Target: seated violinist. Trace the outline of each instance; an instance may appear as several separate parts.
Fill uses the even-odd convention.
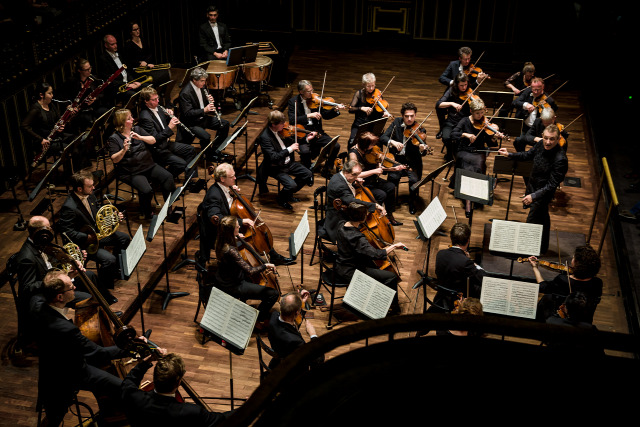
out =
[[[440,83],[448,87],[452,86],[457,75],[462,72],[470,76],[470,80],[469,84],[472,89],[474,89],[490,76],[480,70],[479,72],[474,72],[478,70],[471,61],[472,51],[470,47],[461,47],[458,51],[459,60],[451,61],[445,70],[439,78]]]
[[[370,236],[373,242],[360,231],[368,213],[366,206],[357,202],[352,202],[347,206],[346,213],[347,220],[339,223],[337,234],[338,255],[335,269],[341,283],[349,283],[357,269],[390,288],[396,291],[390,310],[395,314],[400,313],[397,291],[399,277],[395,272],[381,269],[373,262],[377,260],[387,260],[391,252],[398,248],[406,248],[405,244],[398,242],[383,247],[374,236]],[[369,235],[375,232],[366,230]]]
[[[576,247],[570,266],[570,272],[562,272],[549,281],[544,280],[538,268],[539,263],[550,264],[545,261],[540,261],[534,256],[529,258],[536,280],[540,284],[539,292],[545,294],[539,301],[536,314],[537,320],[544,321],[557,312],[566,297],[572,292],[582,292],[587,299],[584,322],[592,323],[595,310],[601,299],[603,287],[603,281],[597,277],[601,264],[600,255],[589,245]]]
[[[409,211],[412,215],[416,213],[416,208],[415,203],[417,196],[417,190],[412,192],[411,187],[420,180],[422,176],[423,164],[422,157],[426,155],[429,151],[429,147],[426,143],[426,131],[419,127],[419,123],[416,122],[417,107],[412,102],[407,102],[401,106],[401,113],[402,117],[395,119],[380,138],[381,143],[389,147],[389,151],[394,157],[396,162],[402,165],[406,165],[410,168],[388,172],[388,181],[398,187],[402,176],[408,176],[410,192],[409,195]]]
[[[259,313],[256,326],[257,330],[264,330],[268,321],[270,310],[277,301],[279,296],[279,291],[268,286],[269,282],[263,273],[273,275],[276,271],[276,266],[271,263],[265,263],[257,259],[257,265],[252,266],[242,256],[241,251],[252,251],[241,240],[237,240],[240,230],[236,216],[224,216],[219,223],[215,249],[218,265],[215,275],[215,286],[229,295],[242,300],[253,299],[261,301],[258,307]],[[262,280],[268,281],[266,286],[255,283],[251,278],[262,275]]]
[[[501,138],[505,136],[498,131],[496,126],[489,123],[489,120],[485,116],[486,109],[484,103],[479,97],[470,101],[470,109],[471,115],[463,118],[456,126],[452,133],[452,138],[458,146],[457,157],[457,167],[482,174],[486,174],[486,152],[488,147],[497,147],[496,138]],[[468,218],[471,214],[471,202],[467,200],[465,204],[465,213]],[[455,179],[452,178],[450,184],[451,189],[455,184]]]
[[[526,62],[523,67],[522,71],[517,72],[511,76],[504,82],[504,86],[513,92],[516,96],[520,95],[523,90],[530,86],[534,77],[535,73],[535,66],[530,62]]]
[[[436,111],[438,115],[440,126],[440,136],[446,149],[445,161],[453,160],[456,154],[456,147],[451,138],[451,133],[461,119],[466,116],[470,115],[469,105],[469,101],[478,95],[472,95],[473,91],[469,86],[469,77],[463,73],[459,73],[454,80],[454,84],[446,90],[442,97],[436,102]]]
[[[513,144],[516,151],[525,151],[528,145],[532,146],[543,139],[542,136],[544,129],[551,124],[556,124],[560,130],[560,139],[558,143],[564,150],[566,153],[567,147],[567,140],[569,135],[566,130],[562,129],[562,125],[556,122],[556,112],[551,108],[547,107],[542,110],[540,115],[526,133],[515,139]]]
[[[523,126],[522,133],[526,134],[529,129],[533,124],[536,118],[540,117],[543,109],[549,107],[556,111],[558,107],[553,99],[544,93],[544,79],[536,77],[531,80],[531,85],[523,90],[513,104],[515,111],[515,117],[523,120]]]
[[[384,154],[378,145],[379,138],[369,132],[365,132],[360,138],[355,146],[349,150],[348,160],[356,161],[362,165],[362,171],[358,178],[363,179],[363,185],[370,189],[377,203],[381,205],[384,204],[390,223],[395,226],[404,225],[393,217],[393,213],[395,210],[396,195],[395,191],[396,187],[394,184],[379,177],[382,173],[390,171],[395,172],[406,169],[406,165],[398,165],[387,168],[381,167],[382,158]]]
[[[124,411],[132,427],[151,426],[174,426],[178,425],[204,427],[218,425],[234,412],[232,411],[222,413],[214,412],[209,412],[201,406],[176,399],[176,394],[186,371],[183,359],[175,353],[166,354],[166,350],[159,349],[162,357],[157,360],[153,372],[153,391],[146,391],[139,388],[146,372],[153,366],[151,360],[152,356],[149,356],[140,362],[131,370],[122,383],[122,400],[124,407]]]
[[[231,208],[236,201],[236,194],[240,194],[240,189],[235,185],[236,181],[236,173],[231,164],[227,163],[222,163],[214,169],[210,167],[215,183],[209,187],[202,203],[198,208],[203,218],[203,234],[200,239],[200,249],[197,260],[202,267],[208,262],[210,255],[210,251],[215,244],[217,236],[217,227],[219,220],[225,216],[231,215]],[[281,255],[272,247],[269,252],[269,257],[272,262],[277,265],[287,265],[295,263],[294,259],[285,257]],[[238,218],[237,219],[241,232],[251,228],[254,235],[256,232],[254,227],[260,225],[255,223],[253,219],[249,218]],[[258,219],[259,223],[263,223],[262,219]]]
[[[384,100],[380,91],[376,87],[376,76],[372,73],[367,73],[362,76],[362,84],[363,88],[359,90],[355,93],[349,108],[348,112],[355,115],[351,128],[350,138],[347,146],[350,148],[356,143],[355,138],[360,125],[385,117],[392,117],[387,109],[388,105]],[[376,102],[374,105],[374,101],[380,101]]]
[[[269,125],[258,138],[258,142],[262,149],[264,156],[264,163],[267,174],[273,177],[283,185],[277,200],[278,204],[286,209],[292,210],[293,206],[289,203],[300,201],[292,195],[305,185],[312,186],[314,181],[312,172],[306,167],[295,161],[294,152],[299,151],[301,142],[295,135],[288,136],[283,132],[286,122],[284,114],[278,110],[269,112],[268,119]],[[318,133],[312,132],[305,137],[307,142],[313,139]]]
[[[298,87],[299,94],[291,98],[288,103],[288,119],[290,124],[302,125],[306,130],[316,132],[318,135],[307,143],[300,143],[300,160],[303,166],[309,169],[311,168],[311,160],[317,157],[324,146],[333,139],[324,132],[322,125],[322,119],[329,120],[337,117],[340,113],[340,109],[346,108],[343,104],[339,104],[329,101],[323,100],[322,110],[320,108],[319,95],[313,93],[313,87],[308,80],[299,80]],[[340,150],[339,144],[336,144],[334,148],[328,155],[323,174],[327,175],[329,170],[332,169],[336,158]]]

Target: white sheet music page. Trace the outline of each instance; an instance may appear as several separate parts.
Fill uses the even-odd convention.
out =
[[[495,219],[492,223],[489,250],[493,251],[524,255],[532,255],[539,256],[543,229],[542,225],[500,220]]]
[[[347,304],[359,311],[371,319],[380,319],[386,316],[392,301],[396,292],[388,287],[377,281],[359,270],[356,270],[346,291],[343,301]]]
[[[483,280],[480,300],[482,304],[484,312],[518,317],[531,319],[535,319],[538,299],[539,285],[536,283],[523,282],[485,276]]]
[[[418,218],[418,222],[424,234],[428,239],[434,233],[447,218],[447,215],[437,195],[431,202]]]
[[[134,269],[146,250],[146,246],[145,237],[143,231],[143,227],[141,223],[139,227],[130,243],[125,251],[124,251],[126,255],[124,260],[125,264],[123,267],[125,276],[130,276]]]
[[[489,200],[489,186],[487,180],[474,178],[464,175],[460,176],[460,188],[459,190],[461,194],[473,197],[484,200]]]
[[[252,334],[259,311],[216,288],[212,288],[211,294],[204,314],[200,324],[203,328],[227,341],[236,347],[246,349]]]
[[[294,233],[294,237],[293,241],[294,245],[294,251],[293,253],[297,255],[299,251],[302,247],[308,235],[309,235],[310,229],[308,217],[308,212],[306,209]]]

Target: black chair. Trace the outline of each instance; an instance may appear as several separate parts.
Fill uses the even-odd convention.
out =
[[[261,150],[260,151],[257,146],[254,151],[255,155],[256,174],[256,178],[255,182],[254,187],[250,201],[253,202],[255,195],[257,189],[259,188],[259,194],[261,194],[269,192],[268,185],[277,186],[278,194],[279,194],[281,186],[280,182],[277,182],[277,184],[268,183],[269,175],[265,171],[267,164],[264,160],[260,163],[260,158],[263,154]]]
[[[212,288],[214,287],[213,283],[208,283],[208,280],[210,280],[210,276],[207,267],[202,265],[196,261],[195,266],[197,273],[196,278],[198,285],[198,300],[197,309],[194,318],[195,323],[200,324],[197,320],[198,316],[201,306],[206,310],[206,306],[208,302],[211,292]]]
[[[271,370],[270,364],[265,361],[262,353],[263,351],[272,358],[272,361],[275,360],[279,363],[281,359],[277,354],[270,346],[265,343],[260,334],[256,334],[256,340],[257,344],[258,354],[260,373],[260,381],[262,382],[265,377]]]
[[[318,296],[322,287],[330,293],[330,301],[328,322],[326,326],[327,329],[332,329],[334,325],[341,323],[340,319],[336,324],[332,324],[335,300],[343,298],[344,297],[336,297],[336,288],[346,288],[349,283],[341,283],[340,279],[335,272],[335,268],[329,265],[330,260],[328,260],[325,251],[319,250],[320,268],[318,286],[313,296],[313,305],[316,305]]]
[[[75,406],[75,412],[71,411],[77,416],[79,426],[90,425],[94,425],[95,418],[94,413],[90,406],[87,404],[78,400],[77,395],[78,392],[76,391],[69,406]],[[38,397],[36,405],[36,409],[38,413],[37,426],[39,427],[42,425],[42,421],[43,405],[38,395]],[[88,418],[83,419],[80,409],[80,407],[84,407],[88,412],[90,414]],[[89,420],[92,423],[88,423]]]
[[[327,186],[321,186],[316,188],[313,195],[314,202],[313,204],[315,224],[316,224],[315,231],[314,247],[309,265],[313,265],[313,262],[316,250],[328,252],[324,255],[331,254],[335,260],[335,252],[328,247],[329,244],[335,245],[336,241],[331,241],[324,227],[325,219],[325,213],[326,209],[325,204],[325,199],[327,190]]]

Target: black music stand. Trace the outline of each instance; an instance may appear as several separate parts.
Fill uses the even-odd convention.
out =
[[[359,126],[355,137],[354,138],[354,143],[359,140],[362,134],[366,132],[370,132],[377,136],[382,134],[386,125],[388,119],[387,117],[383,117],[378,119],[365,123]]]
[[[6,179],[7,183],[11,188],[13,198],[16,208],[18,216],[19,217],[16,223],[13,227],[13,231],[22,231],[26,229],[27,223],[24,218],[21,212],[20,205],[20,201],[18,200],[15,188],[20,178],[15,173],[12,167],[10,167],[10,176]]]
[[[491,121],[491,123],[497,125],[502,133],[510,137],[515,135],[516,136],[520,136],[522,132],[522,126],[523,120],[519,118],[499,117],[494,117]]]
[[[469,218],[469,226],[472,227],[473,211],[474,213],[473,202],[491,206],[493,203],[493,191],[495,183],[495,178],[491,176],[478,173],[460,168],[456,168],[455,174],[456,178],[454,196],[459,199],[469,200],[472,203],[471,214]],[[465,179],[471,179],[476,180],[476,185],[486,185],[486,190],[487,197],[482,197],[478,194],[469,194],[461,192],[462,181]]]
[[[411,191],[414,192],[420,188],[423,185],[431,180],[431,185],[430,202],[433,198],[434,182],[438,175],[446,168],[452,166],[455,161],[456,160],[452,160],[446,163],[445,163],[434,170],[428,174],[423,178],[417,182],[411,187]]]
[[[509,92],[497,91],[480,91],[478,95],[480,96],[484,103],[487,108],[492,108],[495,114],[496,109],[502,107],[503,115],[506,110],[507,115],[511,111],[512,105],[514,98],[514,93],[510,91]]]
[[[511,175],[511,181],[506,211],[505,220],[508,220],[511,198],[513,190],[514,176],[521,176],[526,177],[530,176],[533,166],[533,161],[518,161],[505,156],[496,156],[494,163],[493,171],[495,175],[500,174]]]
[[[226,64],[228,66],[240,65],[241,66],[246,63],[255,62],[258,53],[259,45],[258,43],[250,45],[229,48],[228,53]]]
[[[203,156],[206,151],[220,138],[216,135],[216,137],[210,141],[208,145],[197,154],[189,163],[186,168],[186,170],[192,170],[194,166]],[[206,172],[207,174],[206,162],[203,157],[203,167],[205,170],[205,178],[203,178],[204,182],[204,189],[208,188],[207,187]],[[203,186],[198,186],[198,193]],[[200,179],[196,182],[199,183]]]
[[[186,193],[185,189],[186,189],[191,179],[194,175],[196,171],[192,171],[191,175],[187,179],[182,186],[176,192],[176,198],[181,198],[182,200],[181,214],[180,216],[182,219],[184,236],[183,237],[184,244],[183,245],[184,252],[182,255],[182,260],[172,268],[172,273],[178,270],[182,267],[186,265],[195,264],[196,261],[188,258],[188,251],[187,247],[188,241],[187,237],[186,216],[186,210],[185,201]],[[177,213],[175,209],[167,220],[173,223],[177,223],[180,218],[175,218]]]
[[[241,135],[242,131],[246,128],[249,122],[248,115],[254,113],[249,110],[253,104],[258,98],[258,95],[249,101],[249,102],[236,117],[233,121],[230,126],[235,127],[241,119],[246,119],[239,133],[232,135],[232,139],[229,140],[234,142],[236,137]],[[244,130],[245,136],[245,173],[237,177],[237,180],[242,179],[249,179],[255,183],[257,179],[251,176],[248,171],[248,163],[250,156],[248,145],[248,131]],[[234,144],[234,160],[235,158],[235,142]]]
[[[107,167],[106,160],[108,155],[104,140],[104,133],[106,129],[106,125],[105,125],[115,110],[115,107],[112,107],[95,120],[88,132],[86,139],[93,139],[99,136],[100,140],[100,150],[102,154],[103,165],[104,171],[103,175],[105,179],[104,184],[104,188],[107,193],[109,192],[109,181],[107,178]],[[96,163],[96,171],[98,170],[99,160],[99,156]],[[115,198],[112,195],[111,198]]]
[[[336,145],[340,135],[338,135],[322,147],[315,162],[311,165],[311,169],[312,173],[317,172],[326,161]],[[328,177],[325,177],[325,186],[328,179]]]

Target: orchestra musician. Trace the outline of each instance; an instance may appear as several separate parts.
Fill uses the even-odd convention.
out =
[[[572,292],[582,292],[587,300],[584,313],[584,321],[592,324],[595,311],[601,299],[603,288],[603,281],[597,275],[601,266],[600,256],[590,245],[576,247],[570,265],[570,272],[563,272],[557,275],[550,281],[545,280],[539,270],[537,257],[533,256],[529,258],[536,280],[540,284],[539,292],[544,294],[538,304],[536,315],[537,320],[543,321],[557,313],[565,298]]]
[[[125,378],[121,388],[124,411],[132,427],[154,426],[159,427],[181,425],[199,427],[209,427],[217,425],[226,419],[235,411],[228,411],[223,413],[211,412],[196,404],[177,400],[175,395],[186,372],[185,363],[180,355],[173,353],[165,354],[166,350],[160,349],[161,357],[157,360],[153,372],[153,390],[149,391],[139,388],[145,374],[153,365],[151,361],[152,356],[147,357],[136,365]]]
[[[467,223],[455,223],[450,230],[451,246],[447,249],[438,251],[436,258],[436,264],[435,268],[439,289],[434,298],[434,304],[426,311],[431,312],[441,312],[441,306],[447,313],[455,308],[455,301],[460,299],[460,295],[464,298],[469,297],[480,298],[482,279],[486,274],[485,270],[474,262],[469,255],[468,248],[470,243],[471,229]]]
[[[277,200],[278,205],[292,211],[293,206],[289,203],[299,201],[293,195],[305,185],[312,186],[314,181],[313,174],[308,168],[295,161],[294,152],[299,151],[301,143],[296,135],[282,138],[280,134],[284,128],[286,119],[283,113],[277,109],[269,113],[267,127],[258,138],[258,142],[263,151],[266,173],[282,184]],[[316,132],[310,132],[305,138],[307,142],[316,137]]]
[[[237,218],[233,216],[225,216],[219,220],[215,249],[218,265],[215,275],[215,286],[226,293],[236,298],[243,299],[253,299],[262,301],[257,308],[259,312],[256,326],[257,330],[264,330],[268,321],[270,310],[277,301],[280,293],[274,288],[254,283],[249,280],[250,276],[269,270],[276,273],[276,266],[271,263],[261,263],[260,265],[252,266],[244,260],[238,248],[237,238],[239,235],[240,229]]]
[[[483,101],[479,98],[475,98],[469,102],[471,115],[460,120],[452,132],[452,139],[457,146],[457,160],[458,166],[462,169],[484,174],[486,173],[486,152],[481,152],[476,150],[483,150],[489,147],[495,147],[499,144],[494,140],[505,136],[494,127],[494,125],[486,124],[488,119],[485,116],[486,109]],[[467,200],[465,203],[465,215],[470,218],[471,212],[471,202]],[[451,189],[456,184],[453,177],[449,185]]]
[[[560,133],[557,125],[553,124],[544,129],[542,141],[537,142],[532,148],[525,152],[508,153],[507,148],[500,148],[499,154],[503,155],[515,160],[533,160],[533,167],[528,182],[525,196],[523,200],[523,206],[530,209],[526,222],[543,225],[543,233],[540,253],[543,254],[548,250],[550,229],[549,205],[558,187],[564,180],[568,167],[568,162],[565,152],[558,144]]]
[[[133,81],[133,71],[131,67],[126,68],[121,74],[113,80],[109,86],[105,89],[104,94],[105,103],[112,106],[119,102],[126,102],[133,92],[141,88],[142,84],[137,81]],[[98,56],[98,69],[100,77],[106,80],[124,65],[128,66],[123,58],[118,51],[117,39],[111,33],[104,36],[103,41],[105,50],[102,54]],[[127,90],[123,93],[118,90],[122,85],[126,85]]]
[[[89,128],[96,119],[110,109],[103,104],[104,93],[100,93],[96,98],[88,98],[91,92],[96,89],[101,82],[97,77],[93,76],[91,63],[87,59],[79,58],[74,63],[74,76],[65,82],[63,90],[65,99],[72,101],[82,89],[85,83],[90,77],[95,79],[90,85],[82,100],[83,102],[82,107],[72,121],[69,129],[73,133],[78,134]]]
[[[65,305],[74,298],[75,285],[64,271],[54,270],[47,273],[43,281],[42,295],[32,296],[30,308],[34,320],[36,339],[39,351],[39,365],[38,396],[44,407],[49,425],[57,426],[62,422],[74,395],[79,390],[89,390],[96,396],[107,396],[116,402],[120,402],[120,387],[123,380],[101,368],[111,360],[126,357],[128,352],[115,346],[103,347],[86,338],[79,329],[68,317]]]
[[[351,128],[350,138],[347,146],[350,148],[357,142],[354,140],[360,125],[370,122],[383,117],[391,117],[389,111],[379,111],[371,101],[375,100],[376,84],[376,76],[372,73],[367,73],[362,76],[362,88],[356,92],[349,107],[348,112],[355,115]]]
[[[58,227],[61,232],[65,233],[72,242],[85,249],[90,244],[88,230],[84,227],[90,227],[97,234],[96,215],[101,205],[94,194],[94,181],[92,175],[85,171],[75,172],[71,177],[72,191],[65,201],[60,211]],[[120,278],[118,255],[128,246],[131,239],[126,233],[115,231],[114,233],[95,242],[99,247],[96,253],[87,255],[88,259],[95,260],[98,267],[98,288],[106,301],[110,304],[117,302],[117,298],[112,295],[109,290],[114,288],[114,282]],[[108,246],[113,247],[113,254],[104,248]],[[119,219],[123,220],[123,214],[119,211]]]
[[[378,146],[379,138],[370,132],[364,132],[354,147],[349,150],[349,160],[355,161],[362,165],[362,171],[359,176],[363,181],[363,185],[370,189],[376,200],[379,205],[384,204],[388,219],[393,226],[400,226],[404,224],[395,219],[393,214],[395,210],[396,196],[396,186],[392,183],[379,177],[384,171],[401,171],[407,168],[405,165],[397,165],[384,169],[381,165],[382,160],[377,158],[372,159],[372,153],[377,150],[380,151]]]
[[[522,70],[515,73],[505,80],[504,86],[513,92],[516,96],[520,95],[523,90],[530,86],[533,79],[535,75],[535,67],[533,63],[529,62],[525,62]]]
[[[531,81],[531,85],[523,90],[518,97],[514,100],[513,104],[515,111],[515,117],[523,120],[523,128],[522,133],[526,134],[529,129],[533,124],[536,118],[540,117],[542,111],[547,105],[557,112],[558,107],[553,98],[546,95],[544,91],[544,79],[535,76]],[[543,96],[547,98],[543,102],[540,102]]]
[[[123,51],[123,55],[125,62],[133,67],[132,71],[136,77],[140,77],[142,73],[136,72],[135,68],[142,67],[147,69],[146,73],[150,73],[153,79],[153,86],[158,87],[170,79],[169,69],[156,69],[156,65],[153,60],[152,51],[147,44],[143,43],[141,36],[141,27],[138,21],[130,21],[128,27],[130,38],[124,44]]]
[[[280,305],[280,312],[274,310],[271,314],[268,330],[269,343],[278,356],[270,361],[269,366],[273,370],[282,360],[306,343],[299,329],[296,319],[303,317],[302,308],[309,298],[309,292],[305,290],[298,292],[292,292],[288,293],[281,298]],[[313,325],[305,318],[303,321],[310,340],[317,338],[317,334]],[[321,355],[314,359],[310,365],[311,369],[320,365],[325,361],[325,356]]]
[[[513,144],[516,151],[525,151],[527,145],[533,145],[542,139],[542,133],[546,127],[552,124],[556,124],[556,113],[552,108],[546,107],[541,112],[540,117],[536,118],[532,125],[526,133],[527,134],[522,135],[515,139]],[[568,132],[563,129],[560,133],[562,137],[559,144],[566,153],[568,147],[567,140],[569,136]]]
[[[467,74],[459,73],[454,79],[452,86],[446,90],[442,97],[436,102],[436,111],[442,119],[440,130],[440,136],[446,149],[445,161],[449,161],[454,159],[456,154],[456,147],[451,138],[451,133],[458,123],[462,118],[470,115],[469,102],[472,98],[471,95],[472,91],[469,87],[469,78]]]
[[[320,108],[319,102],[314,101],[313,85],[307,80],[300,80],[297,86],[299,94],[291,98],[288,102],[288,118],[290,126],[295,123],[303,126],[306,130],[318,133],[315,139],[310,140],[308,144],[304,143],[300,144],[300,161],[302,165],[310,169],[311,167],[311,160],[317,157],[323,147],[333,139],[323,131],[322,120],[330,120],[340,115],[340,108],[347,108],[343,104],[338,104],[329,109]],[[329,154],[324,169],[323,175],[327,175],[329,170],[333,165],[340,150],[339,144],[336,144],[333,149]]]
[[[416,213],[416,208],[417,190],[412,192],[411,187],[420,180],[422,176],[423,164],[422,157],[427,154],[429,148],[425,140],[421,139],[419,135],[421,132],[425,138],[427,132],[420,128],[409,141],[407,134],[411,135],[413,127],[418,125],[416,121],[417,107],[412,102],[407,102],[402,105],[401,110],[401,117],[395,119],[380,138],[381,143],[390,147],[389,151],[400,164],[408,165],[409,169],[388,172],[388,181],[398,187],[402,176],[408,176],[410,192],[409,195],[409,211],[412,215]]]
[[[204,235],[201,235],[200,240],[199,262],[203,267],[208,262],[210,255],[210,251],[215,244],[217,237],[217,227],[220,219],[231,214],[231,206],[234,200],[231,190],[232,189],[239,193],[240,189],[236,185],[236,174],[232,165],[228,163],[222,163],[214,169],[212,173],[215,183],[209,187],[202,203],[198,208],[203,218],[204,228],[203,226]],[[270,260],[276,265],[289,265],[295,263],[295,259],[282,256],[272,247],[269,256]],[[237,219],[240,228],[249,227],[254,227],[254,221],[249,218],[238,218]]]
[[[206,71],[200,67],[196,67],[191,71],[190,78],[190,82],[184,85],[179,95],[180,120],[191,130],[200,141],[201,148],[205,150],[212,138],[206,129],[216,130],[216,136],[217,144],[213,144],[210,151],[206,154],[209,161],[225,160],[225,156],[214,152],[224,141],[227,137],[229,132],[229,122],[224,119],[213,116],[216,110],[213,98],[210,94],[208,96],[206,87],[208,75]],[[194,137],[179,129],[179,140],[184,143],[191,143]]]
[[[165,202],[175,190],[175,182],[170,172],[154,162],[151,154],[146,144],[155,144],[156,140],[139,126],[134,126],[131,112],[127,109],[120,109],[114,112],[114,120],[115,132],[108,138],[107,145],[109,154],[114,164],[117,176],[123,181],[130,185],[138,191],[140,200],[141,219],[151,219],[152,213],[151,201],[153,197],[153,189],[150,182],[160,185]]]
[[[356,199],[356,190],[353,184],[359,182],[362,186],[363,180],[359,178],[362,171],[362,166],[357,160],[347,160],[344,164],[342,170],[338,173],[334,174],[329,181],[327,188],[327,199],[325,209],[326,214],[325,219],[325,230],[330,240],[335,243],[339,221],[348,219],[344,216],[342,211],[337,211],[334,205],[334,200],[338,199],[341,200],[343,206],[348,206],[351,202],[357,201],[366,206],[367,210],[371,213],[378,210],[382,216],[386,215],[386,210],[379,203],[373,202],[369,202]]]
[[[390,253],[396,249],[407,247],[400,241],[381,248],[374,247],[360,230],[362,224],[366,219],[368,212],[366,206],[358,202],[352,202],[347,206],[345,214],[348,219],[339,223],[337,233],[337,242],[338,252],[335,270],[340,279],[340,283],[350,283],[352,277],[357,269],[388,287],[396,291],[390,309],[393,314],[400,313],[397,291],[399,278],[394,272],[380,269],[375,265],[374,260],[382,260],[387,259]]]
[[[200,26],[199,31],[199,44],[204,56],[206,60],[215,60],[226,59],[228,55],[228,51],[231,46],[231,39],[226,25],[218,21],[219,13],[217,6],[209,6],[207,9],[207,21]]]
[[[197,167],[194,163],[192,170],[188,170],[187,165],[196,157],[196,150],[192,145],[170,140],[170,137],[174,135],[177,127],[180,122],[178,118],[173,114],[173,110],[167,109],[166,112],[161,108],[159,108],[159,96],[156,90],[152,87],[146,87],[140,91],[140,97],[144,105],[140,109],[138,121],[138,125],[156,140],[155,144],[149,145],[154,161],[161,166],[168,168],[174,177],[178,176],[180,173],[185,172],[185,180],[193,172],[197,177]]]

